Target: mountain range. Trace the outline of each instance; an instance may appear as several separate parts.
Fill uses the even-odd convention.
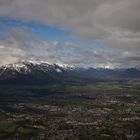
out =
[[[56,84],[73,83],[94,82],[101,80],[105,80],[122,79],[140,79],[140,71],[139,67],[134,68],[122,69],[115,69],[95,68],[91,68],[93,67],[85,68],[77,67],[66,65],[55,64],[51,64],[46,62],[38,61],[23,61],[18,63],[3,65],[0,66],[0,84]]]

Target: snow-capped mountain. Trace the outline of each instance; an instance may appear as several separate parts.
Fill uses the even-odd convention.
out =
[[[31,83],[50,83],[48,84],[55,83],[62,83],[71,82],[71,83],[84,81],[88,82],[89,81],[94,81],[98,79],[103,79],[103,80],[107,78],[111,79],[115,78],[119,79],[126,78],[140,78],[140,71],[138,68],[122,69],[107,69],[99,68],[101,69],[89,68],[80,68],[63,64],[51,64],[47,62],[39,61],[22,61],[17,63],[4,65],[0,66],[0,84],[7,83],[16,83],[14,84],[22,83],[26,84]]]
[[[67,75],[65,74],[71,71],[74,71],[76,68],[73,66],[71,66],[63,64],[51,64],[47,62],[39,61],[22,61],[17,63],[4,65],[0,66],[0,81],[9,80],[24,80],[29,79],[40,80],[40,81],[44,80],[49,82],[50,79],[50,82],[53,78],[53,80],[57,79],[63,75]]]
[[[62,72],[66,70],[73,70],[75,67],[63,64],[51,64],[47,62],[41,61],[23,61],[16,63],[12,64],[8,64],[0,66],[0,75],[1,75],[6,72],[8,71],[12,71],[14,73],[19,72],[17,73],[29,74],[33,72],[35,70],[39,70],[37,71],[44,72],[55,71],[59,73],[60,72]]]

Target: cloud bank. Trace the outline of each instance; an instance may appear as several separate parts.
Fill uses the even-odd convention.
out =
[[[31,57],[40,57],[39,52],[42,53],[46,49],[45,59],[52,61],[58,60],[67,63],[74,64],[85,65],[89,64],[95,66],[101,66],[120,67],[134,66],[140,64],[140,4],[140,0],[69,0],[71,1],[65,0],[0,0],[0,16],[3,17],[18,19],[25,21],[31,21],[38,22],[63,29],[72,32],[73,37],[78,37],[83,39],[86,43],[82,46],[75,44],[71,44],[71,42],[65,42],[64,44],[60,44],[55,42],[41,42],[36,39],[31,35],[27,35],[24,31],[23,35],[18,29],[20,37],[13,35],[18,33],[10,33],[10,36],[14,38],[12,43],[18,43],[13,45],[16,48],[20,49],[20,51],[24,52],[22,57],[28,57],[34,55]],[[98,42],[103,44],[104,48],[91,49],[89,44],[94,42]],[[4,55],[4,49],[2,48],[3,44],[2,44],[0,48],[2,50],[0,56]],[[38,46],[35,50],[33,46],[37,46]],[[38,48],[38,53],[34,52]],[[16,56],[12,59],[16,60]],[[26,38],[28,36],[30,40]],[[5,50],[8,55],[8,51]]]

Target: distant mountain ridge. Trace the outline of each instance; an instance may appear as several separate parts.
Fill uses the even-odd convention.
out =
[[[66,65],[60,64],[51,64],[46,62],[38,61],[24,61],[17,63],[13,64],[9,64],[0,66],[0,84],[46,84],[72,82],[79,82],[83,81],[88,82],[95,81],[98,79],[103,79],[101,80],[108,79],[127,79],[131,78],[136,79],[140,79],[140,69],[136,67],[137,68],[121,69],[114,69],[94,68],[83,68]]]

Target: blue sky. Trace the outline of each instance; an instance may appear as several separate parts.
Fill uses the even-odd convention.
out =
[[[92,49],[101,48],[105,46],[97,41],[92,41],[88,42],[79,37],[74,37],[70,31],[66,31],[58,27],[48,26],[50,25],[44,24],[43,24],[35,22],[25,22],[21,20],[18,20],[10,18],[4,17],[0,17],[0,38],[5,38],[7,37],[6,34],[10,29],[15,28],[20,28],[25,30],[30,33],[31,33],[36,36],[39,40],[46,41],[58,41],[60,43],[70,42],[74,43],[78,43],[82,45],[88,45]]]
[[[11,34],[9,36],[9,32],[11,32],[11,30],[16,30],[16,34],[18,34],[17,31],[21,29],[30,34],[34,36],[35,40],[37,39],[40,43],[43,42],[48,42],[50,46],[51,47],[47,49],[51,52],[55,52],[54,51],[53,49],[53,45],[57,45],[54,48],[56,53],[57,52],[59,53],[57,54],[55,53],[54,55],[58,55],[60,58],[60,55],[67,57],[67,55],[76,56],[78,57],[78,54],[80,58],[81,57],[77,52],[80,48],[82,53],[84,51],[88,53],[89,50],[84,49],[84,47],[91,49],[91,51],[95,51],[97,49],[105,47],[102,44],[95,41],[91,43],[91,41],[89,42],[79,37],[74,37],[70,31],[66,31],[58,27],[56,27],[50,26],[46,24],[42,24],[37,22],[32,22],[19,20],[5,17],[0,17],[0,29],[1,27],[0,34],[0,39],[3,40],[9,40],[9,37],[16,36]],[[32,52],[34,52],[34,54],[41,53],[39,54],[44,53],[43,50],[39,50],[38,48],[40,47],[35,48],[32,47]],[[74,64],[75,63],[79,63],[80,62],[79,60],[75,60]],[[11,44],[9,46],[9,44],[6,46],[5,44],[5,47],[9,47]],[[72,64],[68,62],[63,61],[66,63]],[[27,45],[27,47],[31,47],[32,46]],[[53,57],[53,53],[52,53],[51,57]],[[58,61],[56,62],[60,63],[62,62]],[[24,44],[22,41],[21,45]],[[21,40],[17,40],[15,41],[19,41]],[[25,38],[24,35],[23,38]],[[38,42],[37,45],[39,45]],[[29,51],[29,49],[26,50]],[[29,57],[26,58],[29,59]],[[51,48],[52,46],[52,50]],[[75,48],[76,46],[76,50]]]
[[[61,42],[71,41],[73,42],[77,42],[81,40],[79,38],[75,38],[71,36],[71,32],[65,31],[61,29],[60,29],[57,27],[53,27],[48,25],[35,22],[26,22],[19,20],[3,17],[0,17],[0,23],[1,29],[0,34],[1,32],[0,37],[2,38],[4,36],[8,29],[13,28],[22,28],[29,32],[34,34],[36,36],[41,40],[57,41],[57,40]]]
[[[108,0],[104,1],[100,0],[72,0],[68,1],[64,0],[1,0],[0,3],[0,64],[14,63],[22,59],[34,59],[46,61],[52,63],[64,63],[79,66],[90,67],[104,67],[109,68],[132,67],[140,65],[140,7],[140,0],[116,0],[118,1]]]

